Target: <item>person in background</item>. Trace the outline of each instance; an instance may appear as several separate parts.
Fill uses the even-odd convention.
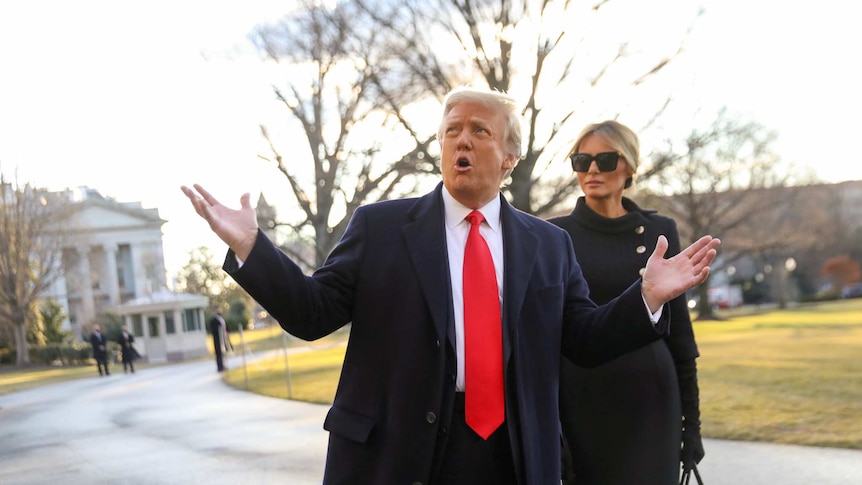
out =
[[[225,320],[223,319],[221,309],[216,309],[216,313],[210,321],[209,323],[210,331],[212,335],[215,357],[218,372],[222,372],[225,370],[223,358],[223,345],[224,329],[226,326]]]
[[[224,344],[226,353],[235,351],[232,343],[231,338],[231,334],[229,328],[227,324],[225,324],[224,328]]]
[[[665,485],[679,483],[680,463],[689,468],[705,456],[700,434],[699,395],[695,360],[699,355],[684,293],[669,301],[671,328],[669,335],[595,368],[587,369],[563,359],[560,378],[560,412],[565,441],[563,461],[565,484],[638,485]],[[642,277],[658,237],[665,236],[669,243],[667,255],[672,256],[680,252],[680,241],[675,221],[654,211],[642,209],[622,193],[631,186],[639,163],[639,140],[632,130],[617,121],[605,121],[585,127],[576,140],[569,156],[583,194],[571,214],[548,220],[569,232],[593,301],[600,305],[609,301]]]
[[[90,336],[90,341],[93,352],[93,356],[97,364],[98,371],[100,376],[105,376],[110,375],[108,364],[107,351],[107,337],[101,332],[101,328],[99,324],[94,324],[92,327],[92,332]]]
[[[122,325],[120,333],[117,340],[121,348],[121,357],[122,357],[124,373],[135,372],[134,365],[134,360],[139,356],[133,345],[134,339],[134,335],[129,332],[126,325]]]
[[[359,207],[323,266],[309,276],[261,232],[247,192],[240,197],[240,209],[227,208],[201,186],[181,187],[196,211],[229,247],[223,268],[291,334],[306,340],[319,339],[350,323],[351,329],[336,395],[323,426],[330,434],[323,482],[330,485],[417,483],[487,485],[547,484],[560,482],[559,365],[561,353],[583,365],[597,365],[661,337],[667,330],[664,303],[705,280],[719,241],[706,235],[675,258],[663,259],[666,242],[662,237],[642,279],[629,287],[612,303],[598,308],[590,299],[568,235],[555,226],[511,207],[499,191],[520,157],[520,114],[512,97],[488,89],[458,88],[447,95],[438,134],[442,183],[422,197],[383,201]]]

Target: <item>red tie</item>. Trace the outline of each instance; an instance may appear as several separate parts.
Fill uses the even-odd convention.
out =
[[[466,423],[485,440],[503,423],[505,414],[504,406],[503,361],[500,302],[494,264],[486,242],[479,232],[479,227],[484,218],[480,211],[473,211],[466,218],[471,225],[465,248],[463,271],[464,325],[465,345],[465,413]]]

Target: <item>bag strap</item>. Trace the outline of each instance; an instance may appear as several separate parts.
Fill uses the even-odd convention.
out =
[[[680,485],[689,485],[690,483],[692,471],[695,477],[697,485],[703,485],[703,482],[698,470],[696,464],[692,464],[692,469],[684,469],[680,481]]]

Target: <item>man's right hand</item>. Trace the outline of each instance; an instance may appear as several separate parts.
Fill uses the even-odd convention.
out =
[[[180,187],[184,194],[189,198],[197,213],[207,221],[213,232],[231,248],[239,259],[246,260],[253,247],[257,236],[258,228],[256,214],[250,203],[250,196],[247,192],[240,197],[241,208],[237,210],[229,208],[221,204],[208,192],[199,185],[193,184],[194,190],[185,186]]]

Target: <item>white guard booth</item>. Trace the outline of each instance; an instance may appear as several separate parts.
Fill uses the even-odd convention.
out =
[[[165,289],[129,301],[117,307],[117,313],[122,317],[125,324],[135,337],[134,346],[145,362],[153,363],[183,361],[208,355],[206,323],[204,321],[204,312],[209,302],[207,297],[200,295],[172,292]]]

